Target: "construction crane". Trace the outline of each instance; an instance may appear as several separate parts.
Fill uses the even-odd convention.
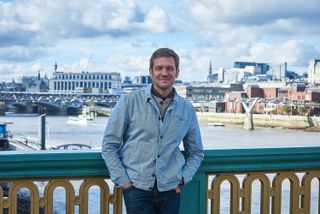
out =
[[[91,61],[93,55],[91,54],[88,61],[86,66],[84,70],[85,71],[87,72],[88,70],[87,69],[89,65],[89,64]]]

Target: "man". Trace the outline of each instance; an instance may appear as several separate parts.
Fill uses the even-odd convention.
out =
[[[179,213],[180,199],[180,187],[190,181],[199,167],[204,156],[203,149],[197,117],[192,105],[176,93],[173,85],[179,74],[179,57],[173,50],[166,48],[160,48],[154,52],[150,59],[149,73],[154,82],[144,90],[137,91],[123,96],[119,100],[110,117],[104,135],[102,149],[102,156],[109,170],[112,181],[123,188],[123,192],[127,213],[132,214],[170,213],[175,214]],[[183,140],[185,157],[178,147]]]

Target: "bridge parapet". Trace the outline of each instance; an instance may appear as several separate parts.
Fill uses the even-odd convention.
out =
[[[233,150],[213,150],[205,151],[205,158],[193,181],[182,188],[181,195],[181,213],[186,214],[211,213],[215,214],[222,213],[282,213],[281,209],[288,209],[290,213],[314,213],[314,201],[319,202],[319,188],[314,188],[314,181],[320,181],[320,147],[303,147],[298,148],[243,149]],[[72,213],[77,206],[84,214],[98,205],[89,206],[88,198],[91,192],[91,186],[97,186],[100,192],[100,207],[101,213],[121,213],[122,209],[121,189],[115,187],[114,192],[110,191],[112,184],[109,179],[107,170],[101,156],[100,151],[43,151],[27,153],[9,152],[0,153],[0,181],[12,181],[11,191],[7,197],[3,195],[0,189],[0,207],[11,210],[17,208],[16,192],[20,189],[26,188],[32,193],[31,208],[36,214],[40,206],[48,213],[52,213],[53,207],[53,201],[58,200],[59,196],[54,193],[57,188],[61,187],[66,190],[67,198],[65,202],[67,213]],[[282,186],[287,179],[289,183],[287,190]],[[44,195],[39,195],[39,188],[44,189]],[[73,184],[74,180],[81,184],[76,188]],[[222,187],[225,182],[229,184],[229,188]],[[287,195],[289,200],[283,200],[283,195]],[[261,184],[256,186],[256,181]],[[256,203],[260,205],[254,207]]]

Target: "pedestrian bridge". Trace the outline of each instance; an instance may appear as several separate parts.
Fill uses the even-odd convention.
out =
[[[319,191],[320,169],[320,147],[302,147],[298,148],[275,148],[253,149],[217,150],[206,150],[204,160],[193,181],[182,188],[180,214],[199,214],[206,213],[217,214],[221,213],[244,214],[256,213],[269,214],[278,214],[282,213],[301,214],[320,213]],[[122,213],[123,209],[121,188],[113,186],[99,151],[48,151],[26,152],[0,152],[0,179],[3,183],[0,192],[0,214],[3,208],[13,214],[19,207],[19,192],[23,190],[31,193],[29,201],[30,213],[37,214],[40,208],[49,214],[56,210],[57,200],[62,200],[64,205],[63,212],[68,214],[79,213],[98,213]],[[57,194],[57,189],[63,189],[65,193],[63,197]],[[93,194],[96,189],[99,194]],[[91,204],[96,201],[96,205]]]
[[[77,114],[84,105],[90,105],[95,104],[98,113],[108,115],[108,113],[103,109],[109,108],[113,108],[120,96],[119,94],[90,94],[86,93],[80,94],[69,93],[63,94],[59,94],[43,92],[0,92],[0,99],[3,103],[2,102],[3,109],[8,109],[14,112],[19,113],[41,113],[45,112],[51,114],[59,115],[73,114]]]

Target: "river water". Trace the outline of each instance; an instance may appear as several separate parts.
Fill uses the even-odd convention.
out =
[[[273,128],[257,128],[253,131],[247,131],[238,126],[215,127],[215,126],[205,124],[201,124],[200,127],[202,135],[203,144],[205,149],[222,149],[245,148],[259,148],[282,147],[318,146],[320,146],[320,132],[308,132],[300,130],[293,130]],[[76,143],[87,144],[94,148],[97,147],[101,147],[101,143],[103,134],[107,121],[106,117],[96,117],[93,122],[86,125],[76,125],[67,123],[69,117],[65,116],[46,116],[46,132],[47,144],[55,146],[63,144]],[[0,117],[0,122],[12,122],[8,128],[14,135],[20,135],[33,138],[38,138],[39,128],[39,117],[5,117]],[[90,206],[90,213],[98,213],[95,207],[98,207],[98,203],[99,193],[94,193],[94,191],[90,201],[90,205],[97,204],[97,206]],[[55,208],[55,213],[64,213],[64,201],[56,201],[58,208]],[[62,195],[58,198],[64,198],[64,191],[56,194]],[[228,210],[227,206],[224,210]]]
[[[256,127],[254,131],[247,131],[238,126],[233,126],[217,127],[205,124],[200,125],[202,136],[202,138],[205,149],[216,149],[249,148],[283,147],[302,146],[320,146],[320,132],[309,132],[301,130],[292,130],[276,128],[262,128]],[[70,143],[80,143],[89,145],[93,147],[100,147],[104,130],[107,122],[107,117],[96,117],[93,122],[86,125],[67,124],[68,118],[67,116],[46,116],[46,136],[48,145],[58,145]],[[15,135],[21,135],[34,138],[38,138],[39,128],[39,117],[4,117],[0,117],[0,121],[10,122],[14,123],[8,125],[8,129]]]

